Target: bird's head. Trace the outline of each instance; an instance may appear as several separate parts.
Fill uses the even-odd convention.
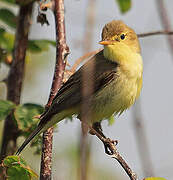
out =
[[[125,47],[125,46],[130,48],[133,52],[140,53],[140,46],[138,41],[138,37],[137,36],[133,29],[132,29],[122,22],[123,21],[118,20],[114,20],[109,23],[105,25],[102,31],[102,39],[99,43],[107,47],[112,46],[120,46]]]

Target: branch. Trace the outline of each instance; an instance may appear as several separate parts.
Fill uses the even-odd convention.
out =
[[[11,65],[7,81],[7,99],[13,102],[18,105],[20,102],[21,93],[23,81],[24,73],[25,58],[27,46],[29,29],[30,29],[31,20],[32,8],[33,4],[31,3],[25,6],[21,6],[19,12],[18,16],[17,27],[15,37],[14,48],[12,65]],[[9,115],[6,119],[4,125],[3,137],[1,151],[0,157],[0,161],[8,154],[9,154],[8,150],[9,141],[11,141],[12,139],[13,144],[10,148],[10,154],[13,154],[16,150],[16,140],[19,135],[19,132],[14,121],[13,120],[11,115]]]
[[[170,31],[166,30],[164,31],[156,31],[144,33],[138,34],[138,37],[141,38],[149,36],[158,35],[173,35],[173,31]]]
[[[51,104],[53,99],[61,86],[63,78],[66,62],[67,55],[69,54],[69,49],[66,43],[65,31],[64,14],[64,0],[54,0],[55,2],[55,11],[54,11],[56,31],[56,44],[57,42],[56,49],[56,62],[54,75],[52,85],[48,102],[46,106],[48,108]],[[41,164],[40,179],[43,180],[50,180],[51,178],[51,169],[52,151],[52,147],[53,131],[53,127],[48,129],[44,134],[43,132],[43,144],[42,151]]]
[[[131,180],[138,180],[136,173],[132,171],[132,170],[127,163],[120,154],[117,149],[116,146],[118,142],[116,141],[110,140],[109,138],[105,138],[98,133],[94,128],[87,123],[85,121],[85,123],[89,128],[103,143],[103,144],[107,144],[107,145],[109,148],[110,152],[112,152],[112,153],[111,157],[117,160],[122,167],[125,171]]]

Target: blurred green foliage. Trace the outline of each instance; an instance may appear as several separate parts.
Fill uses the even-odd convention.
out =
[[[7,64],[11,64],[12,59],[9,63],[9,58],[7,57],[11,56],[12,58],[12,54],[14,45],[14,36],[13,34],[8,32],[3,28],[0,27],[0,58],[0,62],[3,62]],[[43,53],[44,51],[48,51],[50,47],[51,46],[55,47],[56,45],[55,41],[47,40],[29,40],[28,42],[28,46],[27,51],[29,51],[31,53]]]
[[[16,1],[14,0],[0,0],[1,1],[6,3],[15,4],[16,4]]]
[[[0,120],[4,120],[6,117],[7,116],[8,116],[13,109],[14,109],[15,105],[14,103],[10,101],[0,100]]]
[[[5,8],[0,8],[0,63],[5,63],[10,68],[13,58],[12,54],[13,54],[15,35],[15,33],[17,25],[17,17],[14,13],[11,7],[15,7],[14,6],[15,3],[17,9],[22,2],[22,6],[23,5],[33,0],[22,1],[18,0],[19,1],[11,0],[0,0],[1,1],[6,4]],[[34,116],[41,114],[44,110],[43,106],[41,106],[37,104],[29,104],[31,103],[23,104],[17,106],[13,103],[9,101],[0,100],[0,120],[4,120],[11,112],[12,114],[12,118],[15,122],[20,132],[20,136],[28,137],[28,136],[35,128],[36,127],[39,120],[38,118],[34,118]],[[26,59],[30,59],[31,55],[34,54],[40,54],[49,50],[50,46],[56,47],[56,42],[51,40],[43,40],[45,39],[39,40],[30,40],[29,38],[27,50],[26,57]],[[33,142],[32,140],[31,146],[37,147],[36,148],[36,153],[40,153],[41,151],[41,136],[36,137]]]
[[[14,35],[10,33],[7,32],[5,28],[0,27],[0,48],[3,49],[4,49],[4,51],[11,53],[13,49],[14,41]]]
[[[11,10],[5,8],[1,8],[0,11],[0,20],[6,24],[10,27],[12,28],[16,28],[17,17],[15,15]]]
[[[36,127],[38,123],[39,119],[34,117],[39,115],[44,111],[44,107],[42,106],[41,105],[28,103],[26,104],[16,106],[13,102],[4,100],[0,100],[0,120],[2,120],[6,118],[11,112],[12,114],[13,120],[14,120],[20,132],[20,136],[28,137],[28,136]],[[31,146],[36,147],[36,149],[35,153],[39,154],[41,151],[41,136],[38,136],[38,137],[33,140],[35,141],[32,141]]]
[[[14,46],[14,41],[15,37],[14,33],[16,29],[17,23],[17,17],[11,9],[5,8],[0,8],[0,62],[1,64],[2,62],[8,65],[10,65],[12,62],[12,54]],[[31,53],[42,53],[49,50],[50,46],[56,46],[56,42],[55,41],[47,40],[41,39],[43,40],[29,40],[28,42],[28,46],[27,51],[29,51]],[[6,7],[10,6],[13,7],[13,5],[16,1],[10,0],[0,0],[4,2],[11,3]],[[12,33],[7,29],[11,28],[13,32]],[[16,6],[18,6],[17,2],[18,3],[23,1],[18,1],[17,0]],[[1,24],[5,24],[5,27],[4,25],[2,26]],[[31,0],[27,1],[28,2]]]
[[[121,13],[125,13],[130,10],[131,6],[131,0],[116,0],[119,6]]]
[[[56,42],[55,41],[47,40],[29,40],[28,45],[28,49],[26,49],[32,53],[41,53],[45,51],[48,51],[49,50],[49,46],[51,45],[55,47],[56,46]]]
[[[14,112],[14,116],[17,122],[18,128],[18,129],[23,131],[26,132],[33,126],[38,123],[39,118],[36,118],[34,117],[40,114],[44,111],[44,109],[41,105],[28,103],[26,104],[20,105],[15,108]]]
[[[38,175],[32,170],[30,168],[22,158],[18,156],[7,156],[3,161],[2,165],[6,172],[7,176],[7,180],[29,180],[38,179]]]
[[[17,125],[19,130],[21,130],[21,136],[24,136],[26,138],[30,135],[31,131],[32,133],[35,128],[36,128],[39,121],[39,119],[35,117],[43,113],[44,109],[44,107],[40,105],[36,104],[27,103],[27,104],[20,105],[15,108],[14,113],[15,120],[17,121]],[[36,147],[35,154],[39,154],[41,153],[41,149],[42,139],[41,135],[38,135],[31,143],[31,147]]]

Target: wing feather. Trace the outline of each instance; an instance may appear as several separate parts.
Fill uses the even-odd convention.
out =
[[[49,109],[49,113],[54,114],[55,114],[65,109],[67,109],[81,103],[82,99],[81,88],[82,90],[82,74],[83,70],[85,70],[90,69],[93,64],[94,64],[94,68],[95,70],[93,75],[94,77],[95,78],[91,77],[91,74],[88,74],[88,78],[94,80],[94,90],[92,95],[94,95],[99,91],[106,86],[111,82],[117,77],[117,69],[118,65],[116,62],[112,62],[104,58],[103,53],[103,51],[101,51],[92,58],[68,79],[66,83],[64,83],[58,92],[54,99],[50,111]],[[87,82],[84,82],[84,86],[87,86]]]

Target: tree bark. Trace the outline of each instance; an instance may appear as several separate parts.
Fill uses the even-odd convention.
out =
[[[65,27],[64,12],[64,0],[55,0],[55,9],[54,14],[55,18],[56,30],[56,62],[54,75],[50,94],[48,102],[46,106],[48,108],[50,107],[53,99],[61,86],[63,80],[64,72],[66,64],[66,58],[69,53],[69,49],[66,43]],[[52,151],[53,131],[53,127],[47,130],[47,131],[43,133],[43,145],[42,150],[41,165],[40,176],[40,180],[51,180],[51,178],[52,172],[51,174],[52,168],[51,162],[52,160]]]
[[[18,105],[20,102],[21,93],[23,81],[25,64],[25,59],[27,46],[29,29],[30,29],[32,11],[33,3],[31,3],[25,6],[21,6],[19,12],[15,37],[14,47],[13,58],[12,64],[10,69],[7,81],[7,100],[9,100],[13,102]],[[1,151],[0,156],[0,163],[4,157],[9,154],[13,154],[16,150],[16,140],[20,133],[17,128],[14,120],[11,113],[6,119],[4,124],[3,135]],[[13,142],[11,147],[9,148],[11,149],[8,148],[10,140],[11,141]]]

